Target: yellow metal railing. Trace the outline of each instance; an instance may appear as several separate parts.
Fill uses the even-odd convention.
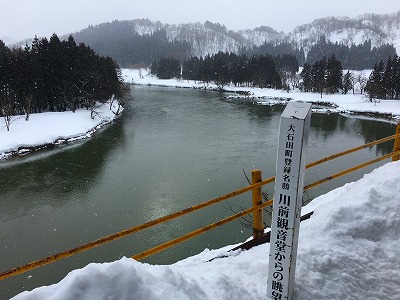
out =
[[[267,184],[274,182],[275,177],[271,177],[264,180],[261,179],[261,171],[255,169],[252,173],[252,184],[227,194],[160,218],[116,233],[93,241],[74,248],[9,270],[4,272],[0,273],[0,280],[20,274],[88,250],[121,238],[148,228],[158,225],[231,198],[247,192],[252,191],[252,207],[241,212],[201,228],[175,239],[133,256],[134,259],[139,260],[147,257],[194,237],[246,215],[253,213],[253,239],[258,237],[264,232],[262,216],[262,209],[273,204],[271,200],[262,203],[262,194],[261,187]],[[311,163],[306,166],[307,169],[342,156],[385,142],[395,139],[393,151],[391,153],[327,177],[304,187],[304,191],[333,179],[339,177],[377,162],[392,157],[392,162],[400,159],[400,122],[396,129],[396,134],[373,142],[369,143],[332,155]]]

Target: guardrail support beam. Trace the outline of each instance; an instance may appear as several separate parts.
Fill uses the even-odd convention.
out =
[[[396,132],[396,136],[394,141],[394,145],[393,152],[400,150],[400,121],[398,124],[397,122]],[[398,161],[400,159],[400,155],[398,154],[392,156],[392,161]]]
[[[256,239],[261,236],[264,232],[263,220],[263,216],[262,209],[258,210],[253,213],[253,239]],[[257,187],[252,190],[252,206],[254,207],[258,205],[262,204],[262,187]],[[254,184],[258,183],[262,181],[262,178],[261,171],[257,169],[252,171],[252,184]]]

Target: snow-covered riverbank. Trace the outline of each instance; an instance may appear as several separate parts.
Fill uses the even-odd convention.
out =
[[[281,90],[241,87],[235,87],[233,84],[228,86],[224,86],[224,90],[228,92],[227,97],[234,98],[240,98],[247,97],[253,99],[257,103],[267,105],[281,102],[285,100],[296,101],[304,101],[324,104],[328,104],[334,107],[331,111],[346,113],[350,114],[354,113],[373,114],[381,114],[390,119],[400,120],[400,100],[382,100],[375,102],[371,102],[366,95],[357,93],[353,94],[351,92],[345,95],[341,94],[323,94],[322,100],[319,93],[306,93],[298,91],[292,91],[288,92]],[[202,82],[173,79],[162,80],[150,75],[147,70],[127,69],[122,69],[122,74],[125,82],[140,85],[149,85],[182,88],[212,89],[217,90],[218,86],[212,83],[206,86]],[[366,70],[363,75],[367,78],[370,71]]]
[[[19,116],[13,117],[12,123],[8,132],[3,123],[0,127],[0,159],[4,159],[14,155],[22,155],[42,149],[56,146],[87,138],[94,134],[97,130],[113,121],[117,117],[118,105],[115,100],[110,110],[110,103],[106,103],[96,109],[95,118],[91,119],[91,110],[79,109],[74,112],[69,111],[65,112],[50,112],[30,115],[29,121],[25,121],[24,116]]]

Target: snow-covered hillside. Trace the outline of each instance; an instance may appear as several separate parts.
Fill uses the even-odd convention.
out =
[[[149,20],[135,20],[131,21],[134,27],[134,31],[140,34],[146,34],[154,32],[155,30],[166,29],[169,39],[185,40],[189,42],[192,46],[193,55],[203,56],[207,54],[215,53],[219,51],[238,52],[241,47],[249,47],[258,46],[266,42],[270,42],[275,44],[283,42],[288,42],[299,49],[302,48],[307,52],[318,40],[321,36],[325,36],[327,41],[342,43],[347,46],[354,44],[359,45],[370,39],[373,47],[388,43],[393,45],[397,48],[397,52],[400,53],[400,10],[396,13],[379,15],[377,14],[367,14],[361,15],[355,18],[341,17],[328,17],[315,20],[313,22],[299,26],[289,33],[279,32],[267,26],[257,27],[259,28],[236,31],[233,31],[218,23],[212,23],[207,21],[203,24],[199,23],[192,23],[175,25],[163,24],[159,22],[152,22]]]
[[[327,41],[341,43],[347,46],[354,44],[359,45],[370,39],[372,47],[379,46],[383,44],[393,44],[400,54],[400,11],[390,14],[364,14],[355,18],[341,17],[328,17],[315,20],[310,23],[299,26],[289,33],[279,32],[268,26],[268,19],[265,25],[257,28],[236,31],[228,29],[222,24],[207,21],[203,23],[165,24],[158,21],[152,21],[148,19],[138,19],[126,21],[116,21],[95,25],[106,32],[110,24],[119,22],[129,24],[131,32],[141,35],[148,34],[164,29],[169,40],[187,41],[192,47],[192,56],[203,56],[221,51],[238,53],[244,47],[250,49],[255,46],[259,46],[266,42],[274,44],[289,43],[295,48],[305,50],[305,55],[321,36],[325,36]],[[17,46],[22,46],[31,41],[27,40],[13,44]],[[90,45],[90,39],[82,41]],[[80,32],[94,27],[90,26]],[[5,43],[10,44],[10,40]],[[65,35],[65,39],[69,36]]]
[[[324,35],[327,41],[341,43],[347,46],[362,44],[365,41],[370,39],[373,47],[387,43],[392,44],[397,48],[397,53],[400,53],[400,11],[396,13],[380,15],[374,14],[367,14],[361,15],[356,18],[340,17],[329,17],[315,20],[311,23],[296,27],[293,31],[287,34],[284,39],[300,48],[303,47],[306,52],[315,44],[320,37]]]
[[[8,37],[0,37],[0,41],[1,39],[5,44],[6,45],[10,45],[15,43],[18,42]]]
[[[166,30],[169,40],[188,41],[192,47],[192,56],[202,56],[219,52],[232,52],[237,53],[241,47],[253,47],[253,45],[260,45],[266,42],[275,40],[280,34],[273,29],[268,27],[261,27],[254,29],[243,30],[238,32],[233,31],[228,29],[224,26],[217,23],[215,24],[207,21],[203,24],[198,22],[175,25],[165,24],[158,22],[152,22],[149,20],[132,20],[133,31],[141,35],[146,34],[150,34],[157,30],[163,29]]]

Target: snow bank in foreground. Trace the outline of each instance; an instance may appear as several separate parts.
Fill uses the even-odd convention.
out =
[[[400,202],[400,162],[387,164],[366,175],[361,180],[346,185],[317,198],[303,209],[303,214],[313,210],[314,214],[310,219],[301,223],[298,252],[295,295],[295,299],[399,299],[400,291]],[[14,300],[27,299],[199,299],[266,299],[266,290],[269,244],[265,244],[246,251],[231,253],[226,257],[207,262],[211,258],[227,253],[228,247],[217,250],[206,250],[199,254],[171,265],[163,266],[145,264],[126,258],[111,263],[91,264],[82,269],[73,271],[60,282],[51,286],[38,288],[30,292],[24,292],[15,297]]]
[[[0,126],[0,160],[14,154],[22,154],[29,152],[29,148],[36,147],[48,144],[59,144],[89,137],[99,128],[111,122],[117,117],[118,105],[115,100],[110,110],[110,103],[105,103],[95,110],[95,116],[93,120],[91,117],[91,110],[79,109],[74,112],[69,111],[65,112],[52,112],[33,114],[30,115],[29,121],[25,121],[24,116],[15,116],[8,132],[5,126]],[[5,125],[1,123],[2,119],[0,119],[0,124]]]

